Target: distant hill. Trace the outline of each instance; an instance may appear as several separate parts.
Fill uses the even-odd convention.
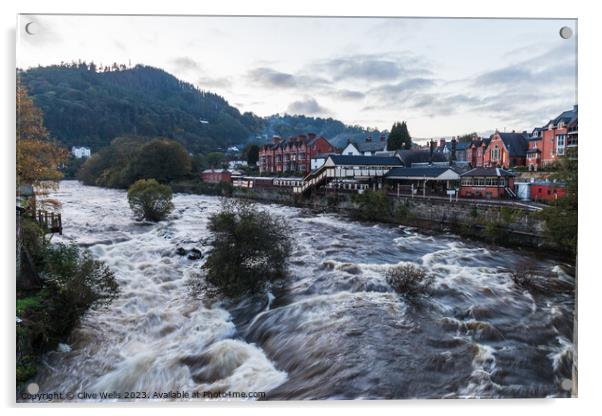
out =
[[[200,90],[188,83],[181,81],[164,71],[156,68],[139,65],[131,69],[98,72],[87,64],[40,67],[31,69],[21,73],[23,83],[27,87],[35,102],[44,111],[45,123],[51,134],[67,145],[87,145],[96,150],[109,144],[112,139],[121,135],[160,136],[178,140],[192,152],[209,151],[235,143],[245,142],[263,129],[263,120],[250,113],[241,114],[237,109],[229,105],[225,99],[215,94]]]
[[[330,118],[321,118],[309,117],[301,115],[275,115],[264,118],[265,124],[263,135],[265,140],[269,140],[274,134],[285,138],[296,135],[311,132],[326,138],[335,146],[342,147],[347,144],[348,140],[356,141],[363,140],[369,135],[376,137],[380,136],[381,132],[374,129],[369,129],[359,126],[350,126],[346,125],[340,121]],[[387,132],[382,133],[387,134]]]
[[[115,137],[129,135],[152,137],[165,137],[178,140],[192,153],[225,150],[228,146],[250,142],[261,143],[267,141],[275,134],[283,137],[312,132],[327,138],[336,146],[343,146],[348,139],[357,140],[365,138],[368,134],[377,135],[381,133],[356,126],[347,126],[338,120],[309,117],[298,115],[276,115],[262,118],[248,112],[242,114],[222,97],[189,84],[160,69],[139,65],[131,69],[115,66],[110,70],[99,71],[93,64],[78,63],[33,68],[20,72],[21,79],[35,102],[44,112],[46,126],[52,135],[67,146],[89,146],[95,151],[108,145]]]

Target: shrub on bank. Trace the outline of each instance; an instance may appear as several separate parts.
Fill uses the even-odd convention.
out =
[[[204,266],[207,271],[207,281],[215,286],[227,296],[238,296],[248,291],[253,292],[260,291],[270,282],[284,278],[287,270],[287,264],[291,249],[291,243],[288,229],[284,220],[271,216],[268,212],[259,210],[249,202],[226,200],[221,211],[210,218],[209,229],[214,233],[213,248]]]
[[[387,283],[397,292],[405,295],[412,296],[428,292],[430,289],[434,281],[434,276],[428,272],[425,268],[411,264],[406,264],[392,267],[387,270],[385,275]]]
[[[392,206],[391,201],[383,190],[366,190],[360,194],[354,194],[352,197],[352,202],[358,207],[354,212],[354,217],[359,220],[376,221],[381,221],[386,220],[391,216]]]
[[[39,291],[18,294],[16,309],[17,323],[16,333],[17,337],[16,373],[17,383],[22,383],[35,375],[40,354],[56,348],[57,344],[66,338],[79,321],[80,317],[90,308],[106,304],[112,300],[117,293],[118,286],[113,273],[106,264],[93,258],[88,251],[81,251],[77,246],[61,244],[51,245],[41,241],[41,262],[38,266],[38,272],[41,277],[42,287]]]
[[[135,182],[128,190],[128,200],[130,207],[138,220],[144,219],[155,222],[163,220],[173,209],[172,196],[172,189],[167,185],[159,184],[156,180],[152,179],[145,180],[143,179]]]

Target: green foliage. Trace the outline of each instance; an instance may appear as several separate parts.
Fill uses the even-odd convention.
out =
[[[506,237],[505,229],[501,223],[494,221],[490,221],[485,224],[484,231],[484,235],[493,243],[503,243]]]
[[[500,209],[500,213],[501,219],[504,224],[508,224],[512,223],[521,215],[522,211],[518,209],[514,209],[509,207],[501,207]]]
[[[77,173],[86,161],[86,158],[75,158],[72,154],[67,160],[65,164],[61,169],[64,179],[76,179]]]
[[[247,202],[227,200],[224,204],[221,211],[210,218],[209,229],[214,233],[213,248],[204,266],[207,271],[207,281],[215,286],[227,296],[238,296],[248,291],[255,292],[264,289],[267,284],[285,277],[287,270],[287,262],[291,250],[290,233],[283,219],[272,217],[268,212],[259,210]]]
[[[113,188],[126,188],[138,179],[148,179],[153,178],[161,182],[168,182],[188,176],[192,169],[192,159],[183,147],[175,141],[164,139],[149,140],[141,137],[119,137],[112,141],[110,146],[104,148],[85,162],[80,169],[77,176],[84,184],[101,186]]]
[[[96,68],[91,65],[75,63],[33,68],[20,73],[23,84],[29,89],[34,101],[44,112],[46,126],[52,135],[59,138],[69,148],[73,145],[89,146],[96,152],[116,137],[126,135],[138,135],[150,137],[168,137],[181,143],[192,153],[211,151],[219,146],[241,143],[264,128],[264,120],[250,113],[241,113],[220,96],[200,89],[191,84],[182,81],[160,69],[139,65],[131,69],[116,65],[111,68]]]
[[[401,123],[397,122],[393,124],[391,131],[388,138],[387,146],[387,150],[391,150],[410,149],[412,145],[412,141],[405,120]]]
[[[357,208],[354,212],[354,216],[359,220],[376,221],[382,221],[387,219],[391,216],[392,206],[391,201],[383,190],[373,191],[375,190],[366,190],[360,194],[353,194],[352,199]]]
[[[138,179],[155,179],[159,182],[163,183],[167,183],[173,180],[182,178],[190,174],[192,165],[192,161],[187,151],[177,142],[164,139],[155,139],[142,146],[131,164],[128,168],[130,177]]]
[[[573,253],[577,253],[578,227],[578,164],[577,160],[566,158],[562,158],[557,161],[553,167],[554,170],[550,178],[564,182],[567,188],[567,195],[563,198],[557,201],[556,205],[545,208],[537,215],[544,220],[547,235],[560,247],[568,250]]]
[[[166,217],[173,209],[172,196],[172,191],[169,186],[160,184],[155,179],[142,179],[135,182],[128,190],[128,202],[135,216],[139,220],[144,219],[155,222],[160,221]]]
[[[255,144],[250,144],[245,147],[245,148],[243,153],[246,159],[249,166],[253,166],[254,165],[258,162],[259,158],[259,146]]]
[[[397,292],[409,296],[413,296],[425,293],[429,291],[434,281],[434,275],[430,274],[425,268],[411,264],[405,264],[403,265],[395,266],[388,269],[385,274],[387,283]]]
[[[380,136],[381,132],[377,129],[346,125],[340,121],[330,118],[311,117],[302,115],[293,115],[286,114],[282,115],[275,115],[264,118],[266,125],[264,133],[267,137],[275,135],[285,138],[311,132],[328,139],[333,146],[345,146],[349,140],[354,141],[363,141],[369,135],[376,137]],[[257,144],[262,144],[264,141],[257,140]]]
[[[395,213],[396,220],[399,222],[403,223],[408,221],[414,219],[415,216],[407,204],[400,204],[397,209]]]
[[[478,140],[479,135],[475,132],[471,132],[473,133],[464,134],[457,137],[458,144],[459,143],[468,143],[474,140]]]
[[[56,347],[59,342],[66,338],[79,321],[80,317],[90,308],[105,305],[115,297],[118,291],[118,285],[113,273],[106,264],[93,258],[89,252],[80,250],[77,246],[61,244],[51,245],[47,243],[42,247],[43,259],[40,265],[40,273],[43,277],[43,288],[37,292],[17,299],[16,313],[19,320],[16,330],[17,346],[16,362],[17,366],[17,383],[23,383],[35,375],[40,355]]]
[[[197,178],[190,179],[173,182],[170,185],[173,192],[178,193],[201,194],[205,195],[226,196],[231,196],[233,192],[233,185],[227,182],[211,183],[204,182]]]
[[[207,164],[209,168],[220,168],[224,165],[225,154],[221,152],[211,152],[206,155]]]

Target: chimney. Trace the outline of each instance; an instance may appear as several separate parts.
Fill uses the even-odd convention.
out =
[[[436,144],[436,141],[432,139],[431,139],[429,143],[430,153],[430,157],[429,164],[432,165],[433,161],[433,155]]]

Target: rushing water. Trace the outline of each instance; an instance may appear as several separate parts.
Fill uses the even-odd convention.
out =
[[[157,224],[138,224],[133,220],[123,191],[88,187],[66,180],[55,195],[62,203],[64,240],[84,246],[113,269],[120,284],[120,295],[110,306],[88,312],[65,346],[45,357],[45,366],[34,381],[40,385],[40,392],[195,392],[267,392],[267,399],[352,399],[488,397],[556,397],[569,395],[572,356],[573,280],[564,264],[519,251],[469,242],[452,235],[426,235],[409,228],[355,222],[340,216],[275,205],[262,206],[287,220],[294,243],[288,285],[267,295],[235,302],[208,297],[194,288],[203,280],[202,262],[176,255],[177,246],[206,249],[208,216],[220,208],[218,197],[179,194],[174,197],[175,210],[168,220]],[[437,276],[432,295],[412,302],[394,292],[385,281],[384,272],[390,266],[410,262],[422,265]],[[535,262],[544,272],[545,291],[530,291],[514,285],[508,270],[527,262]]]

